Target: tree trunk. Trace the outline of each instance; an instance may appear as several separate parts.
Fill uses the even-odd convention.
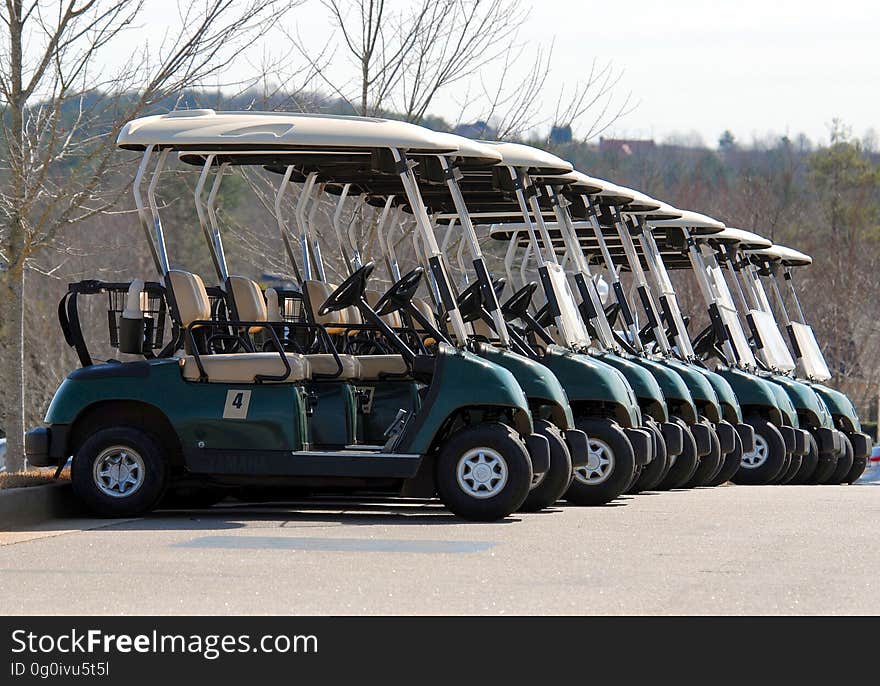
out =
[[[0,272],[0,427],[5,431],[7,440],[6,466],[8,471],[16,471],[24,468],[24,409],[23,332],[22,320],[23,308],[23,268],[19,266]]]

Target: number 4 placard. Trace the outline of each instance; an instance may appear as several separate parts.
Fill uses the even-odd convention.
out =
[[[246,419],[248,411],[251,394],[251,390],[228,390],[223,415],[223,419]]]

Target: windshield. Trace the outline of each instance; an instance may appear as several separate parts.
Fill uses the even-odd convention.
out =
[[[548,284],[552,290],[559,307],[561,328],[560,334],[564,337],[565,343],[568,347],[585,348],[590,344],[590,338],[582,321],[572,293],[568,284],[565,272],[560,265],[546,262],[544,266],[548,277]]]
[[[786,345],[773,316],[766,312],[750,309],[747,316],[754,327],[760,349],[766,363],[771,368],[783,371],[792,371],[795,367],[794,361]]]
[[[812,328],[808,325],[792,321],[789,326],[800,355],[799,361],[805,376],[820,381],[828,380],[832,376],[822,353],[819,347]]]
[[[733,300],[722,271],[713,254],[707,254],[701,250],[704,257],[708,279],[712,286],[715,294],[720,315],[723,322],[730,336],[732,345],[741,365],[748,367],[756,367],[756,361],[740,322]]]

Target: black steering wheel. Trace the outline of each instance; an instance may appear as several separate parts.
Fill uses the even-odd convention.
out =
[[[363,297],[366,289],[367,282],[374,269],[374,262],[368,262],[352,274],[328,297],[319,310],[319,315],[323,316],[331,312],[338,311],[358,304]]]
[[[481,318],[482,302],[482,294],[480,282],[477,280],[468,286],[458,297],[457,305],[464,322],[471,322]]]
[[[621,305],[617,302],[613,302],[605,307],[604,310],[606,318],[608,321],[610,326],[613,327],[616,322],[621,310]]]
[[[515,293],[502,305],[501,309],[506,318],[512,319],[516,319],[520,318],[528,312],[528,308],[536,291],[538,286],[537,282],[530,282],[525,285]]]
[[[424,271],[423,267],[416,267],[393,284],[380,298],[376,303],[375,310],[378,315],[383,316],[393,313],[408,306],[419,288]]]
[[[711,324],[693,338],[693,348],[695,353],[701,357],[710,353],[715,341],[715,332],[713,327]]]
[[[492,286],[496,296],[496,298],[500,296],[507,284],[507,278],[501,277],[492,282]]]

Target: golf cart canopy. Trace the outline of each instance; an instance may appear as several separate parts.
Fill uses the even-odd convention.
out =
[[[458,150],[453,138],[410,123],[384,119],[337,115],[323,115],[280,112],[219,112],[204,110],[183,110],[136,119],[123,126],[116,143],[122,149],[143,150],[148,146],[181,150],[234,150],[337,151],[365,152],[371,149],[395,148],[412,153],[454,153]]]
[[[773,244],[772,241],[752,232],[730,227],[728,227],[718,233],[713,234],[708,237],[710,244],[718,244],[722,243],[736,246],[743,251],[750,251],[770,248]]]
[[[501,164],[522,169],[532,175],[541,176],[567,174],[573,171],[573,166],[568,162],[548,152],[526,145],[514,143],[491,141],[485,141],[480,144],[491,146],[503,156]]]
[[[778,262],[786,266],[808,266],[812,264],[812,257],[804,253],[775,243],[774,245],[760,249],[755,249],[748,251],[756,258],[768,262]]]
[[[724,229],[725,225],[721,222],[708,216],[689,210],[682,210],[680,217],[676,218],[649,220],[649,227],[654,229],[677,228],[682,228],[690,230],[694,234],[713,234],[718,233]]]

